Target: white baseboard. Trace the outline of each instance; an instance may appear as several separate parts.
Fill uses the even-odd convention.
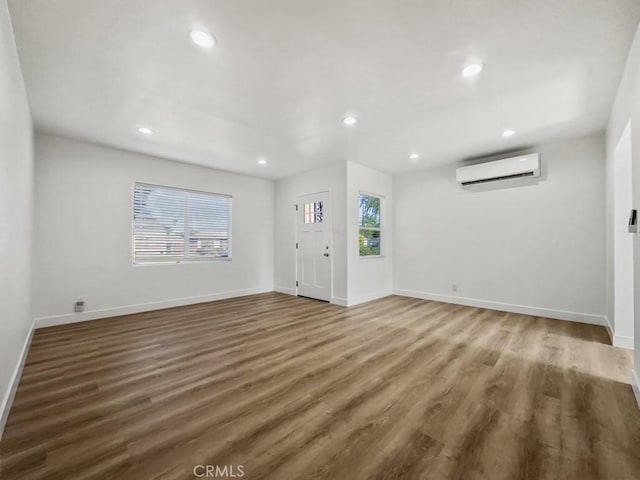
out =
[[[357,305],[371,301],[391,295],[393,295],[391,291],[387,292],[383,292],[371,294],[364,295],[354,298],[350,297],[347,302],[347,304],[349,307]]]
[[[616,347],[628,349],[634,349],[634,337],[628,336],[618,335],[614,333],[614,329],[611,324],[608,317],[605,315],[605,327],[609,336],[612,345]]]
[[[611,324],[608,316],[605,316],[605,328],[609,337],[610,341],[613,346],[614,343],[614,329]]]
[[[345,307],[349,306],[347,299],[340,297],[332,297],[330,303]]]
[[[153,302],[94,310],[80,313],[73,313],[41,317],[35,318],[35,327],[39,328],[93,320],[104,318],[137,313],[175,307],[219,300],[250,295],[263,293],[272,292],[273,288],[259,288],[257,289],[251,289],[223,292],[199,296],[179,298],[165,301]]]
[[[621,348],[629,349],[634,350],[634,338],[629,336],[625,336],[614,334],[613,337],[613,346]]]
[[[633,370],[632,369],[630,382],[633,390],[633,392],[639,407],[640,409],[640,380],[635,370]]]
[[[394,289],[394,294],[398,295],[442,302],[490,309],[534,316],[585,323],[594,325],[605,326],[607,322],[604,315],[597,315],[584,313],[550,309],[497,302],[461,297],[408,290],[398,289]]]
[[[351,300],[351,298],[347,299],[342,297],[332,296],[330,302],[330,303],[335,304],[340,306],[349,307],[353,306],[387,296],[392,294],[392,292],[385,292],[387,293],[372,294],[364,295]],[[296,296],[297,292],[295,288],[291,288],[282,286],[275,286],[274,291],[285,294]]]
[[[292,288],[280,286],[275,286],[274,291],[281,293],[290,295],[297,296],[297,292],[295,288]],[[346,307],[351,305],[345,298],[332,296],[330,302],[331,304],[335,304],[337,305]]]
[[[296,289],[282,286],[275,286],[274,289],[275,292],[296,296],[297,294]]]
[[[5,394],[0,405],[0,438],[1,440],[9,414],[20,380],[31,342],[32,340],[35,328],[35,322],[33,322],[28,335],[23,345],[19,360],[15,367],[11,380],[9,388]]]
[[[291,288],[282,286],[275,286],[274,291],[281,293],[290,295],[297,296],[297,291],[295,288]],[[332,296],[330,302],[330,303],[345,307],[349,306],[346,298]]]

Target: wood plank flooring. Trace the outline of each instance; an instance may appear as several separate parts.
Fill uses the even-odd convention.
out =
[[[630,352],[612,347],[602,327],[393,296],[348,309],[312,300],[272,293],[37,330],[0,447],[1,479],[187,479],[206,472],[206,465],[219,468],[216,478],[277,479],[491,479],[634,480],[640,478],[640,413],[628,382],[631,365]]]

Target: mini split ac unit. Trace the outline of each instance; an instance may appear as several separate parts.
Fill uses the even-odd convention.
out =
[[[456,179],[458,184],[462,187],[466,187],[490,182],[494,182],[529,177],[540,177],[540,163],[539,154],[534,153],[525,155],[463,167],[457,168],[456,173]]]

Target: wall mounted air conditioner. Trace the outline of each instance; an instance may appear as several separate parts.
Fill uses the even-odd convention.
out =
[[[510,158],[457,168],[456,173],[456,179],[458,184],[462,187],[467,187],[480,184],[514,179],[540,176],[540,159],[538,153],[534,153]]]

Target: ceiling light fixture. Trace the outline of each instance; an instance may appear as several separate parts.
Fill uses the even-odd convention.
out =
[[[216,42],[215,37],[210,33],[204,31],[198,30],[194,30],[190,32],[191,40],[197,45],[204,48],[210,48],[214,46]]]
[[[137,128],[138,132],[145,135],[151,135],[155,132],[153,130],[147,127],[142,126]]]
[[[409,158],[412,160],[416,160],[420,158],[418,157],[420,157],[418,153],[411,153],[409,156]]]
[[[478,75],[483,69],[483,65],[478,63],[473,63],[475,64],[470,64],[465,67],[462,72],[463,77],[470,77]]]
[[[342,121],[344,125],[348,126],[352,126],[356,124],[357,122],[357,118],[353,116],[345,116]]]
[[[508,129],[509,130],[505,130],[502,134],[502,137],[510,137],[514,135],[515,135],[516,132],[514,130]]]
[[[267,162],[266,158],[262,158],[258,159],[257,163],[261,165],[266,165],[267,163]]]

